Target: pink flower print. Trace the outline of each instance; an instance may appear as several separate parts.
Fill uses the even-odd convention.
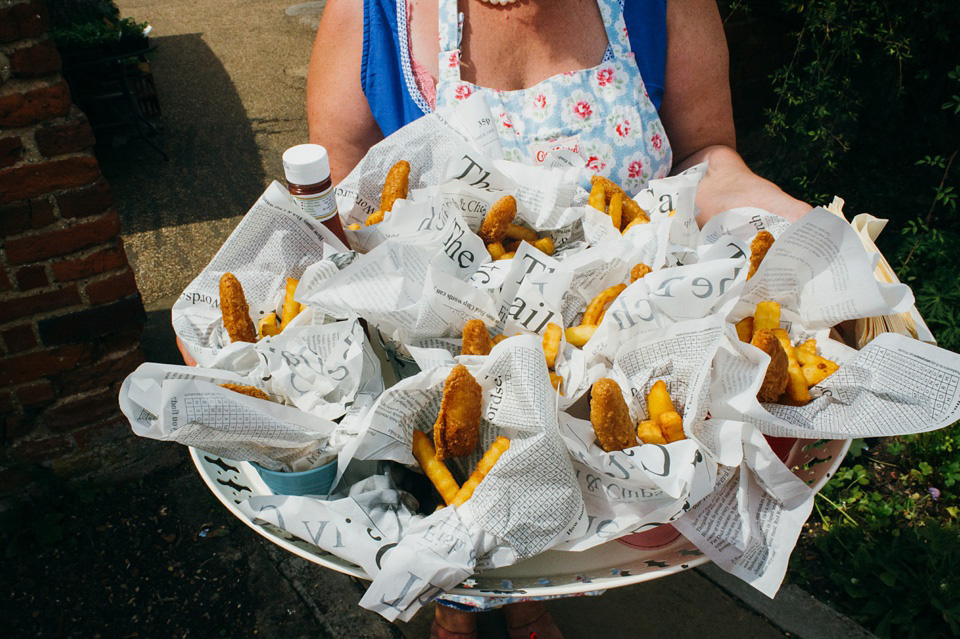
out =
[[[513,127],[512,121],[506,112],[501,112],[499,115],[499,121],[501,126],[508,129],[512,129]]]
[[[663,145],[663,141],[662,137],[658,132],[651,137],[651,142],[654,148],[661,151]]]
[[[602,87],[606,86],[612,82],[614,78],[614,74],[613,69],[609,68],[605,68],[597,71],[597,84]]]
[[[457,51],[454,51],[450,53],[448,61],[448,68],[456,68],[459,64],[459,55]]]
[[[585,119],[591,116],[593,112],[591,107],[589,103],[583,100],[582,100],[575,103],[573,109],[575,115],[582,119]]]
[[[591,171],[595,173],[599,173],[606,167],[606,163],[601,160],[598,156],[593,155],[588,158],[586,163],[586,167]]]
[[[628,177],[633,178],[638,178],[642,177],[643,173],[644,166],[641,160],[637,159],[629,163],[628,168]]]
[[[616,134],[622,138],[627,137],[630,133],[631,128],[629,120],[623,120],[616,125],[615,128]]]
[[[463,100],[470,96],[473,92],[470,86],[463,84],[457,86],[455,92],[455,98],[459,100]]]
[[[547,102],[547,97],[543,94],[539,94],[534,97],[533,102],[534,106],[539,109],[545,109]]]

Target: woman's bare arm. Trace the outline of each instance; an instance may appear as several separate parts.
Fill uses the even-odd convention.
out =
[[[784,193],[780,188],[750,171],[737,152],[729,82],[729,59],[723,27],[715,0],[669,0],[667,16],[668,37],[665,88],[660,114],[674,153],[673,173],[677,173],[703,161],[708,161],[708,170],[697,192],[697,204],[701,211],[698,221],[701,225],[718,213],[735,207],[756,206],[794,221],[810,210],[811,206]]]
[[[333,181],[338,184],[363,157],[372,145],[384,138],[372,115],[362,88],[360,75],[363,32],[363,3],[356,0],[329,0],[323,12],[311,57],[307,83],[307,107],[310,141],[323,146],[328,150]]]

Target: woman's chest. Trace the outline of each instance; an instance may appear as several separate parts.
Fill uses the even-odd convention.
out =
[[[607,47],[607,36],[596,0],[534,0],[501,7],[474,0],[461,0],[458,6],[464,17],[461,45],[460,74],[462,80],[484,87],[507,90],[527,88],[557,74],[593,67],[602,60]],[[438,76],[438,0],[416,0],[413,4],[409,23],[412,55],[436,80]]]

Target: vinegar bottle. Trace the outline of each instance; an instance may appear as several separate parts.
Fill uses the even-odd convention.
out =
[[[290,193],[303,211],[327,227],[349,248],[349,243],[344,232],[338,212],[330,171],[328,154],[323,146],[312,144],[303,144],[289,148],[282,156],[284,171]]]

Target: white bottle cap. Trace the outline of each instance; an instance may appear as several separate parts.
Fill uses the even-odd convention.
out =
[[[302,144],[290,148],[284,152],[282,159],[285,176],[289,183],[299,185],[310,185],[322,182],[330,177],[329,157],[325,148],[315,144]]]

